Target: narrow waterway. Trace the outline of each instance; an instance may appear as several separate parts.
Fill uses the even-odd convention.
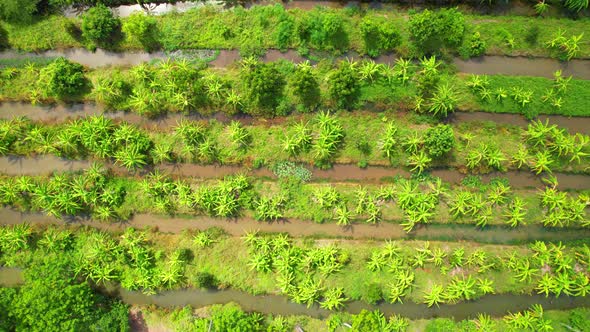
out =
[[[258,169],[250,169],[237,165],[205,165],[181,163],[177,164],[160,164],[153,167],[146,167],[136,172],[129,172],[125,168],[107,163],[103,163],[116,174],[125,176],[130,175],[144,175],[156,169],[176,177],[221,178],[225,176],[240,173],[256,177],[277,178],[274,174],[266,168]],[[92,161],[64,159],[53,155],[42,155],[34,157],[6,156],[0,157],[0,173],[12,176],[25,175],[48,175],[55,172],[78,171],[85,170],[91,166]],[[363,168],[350,164],[335,164],[331,169],[325,170],[310,167],[313,181],[321,181],[325,180],[341,182],[350,181],[360,181],[372,183],[379,183],[397,176],[409,178],[411,173],[403,169],[374,166]],[[500,177],[508,179],[511,186],[515,188],[535,188],[543,185],[541,178],[530,172],[508,171],[510,172],[496,172],[483,175],[479,175],[483,182],[488,182],[493,178]],[[557,178],[561,190],[583,190],[590,189],[590,175],[561,173],[556,172],[552,174]],[[430,173],[448,183],[460,184],[466,175],[454,169],[434,169]]]
[[[379,240],[394,239],[444,241],[466,241],[495,244],[511,244],[528,243],[536,241],[570,241],[586,239],[590,237],[590,229],[572,228],[561,228],[557,229],[545,228],[540,225],[529,225],[512,228],[499,225],[491,225],[482,230],[473,225],[461,224],[433,224],[417,226],[410,234],[405,232],[399,224],[384,222],[374,225],[361,222],[345,227],[339,226],[334,223],[328,223],[320,224],[306,221],[287,219],[274,222],[260,222],[248,217],[223,219],[204,216],[193,216],[175,217],[146,214],[137,214],[129,220],[120,222],[101,222],[85,217],[65,217],[60,219],[41,213],[27,213],[8,208],[0,208],[0,225],[11,225],[25,223],[33,225],[68,225],[74,227],[90,227],[107,231],[119,232],[129,227],[133,227],[137,229],[156,229],[161,232],[178,234],[186,230],[203,230],[213,227],[219,227],[232,236],[243,236],[246,232],[257,231],[268,233],[287,233],[294,237],[301,237],[305,236],[354,239],[372,239]]]
[[[150,53],[138,51],[118,53],[99,49],[93,52],[80,48],[63,50],[53,50],[36,53],[25,53],[9,50],[0,52],[0,59],[52,58],[63,57],[91,68],[95,68],[107,66],[131,66],[146,62],[161,60],[168,58],[199,58],[210,60],[209,64],[214,67],[226,67],[241,59],[238,50],[222,50],[218,51],[206,50],[192,50],[175,52],[170,54],[161,51]],[[468,60],[456,58],[452,62],[459,72],[471,74],[534,76],[552,78],[555,70],[562,70],[564,76],[571,76],[581,79],[590,79],[590,60],[573,59],[567,62],[561,62],[555,59],[499,56],[485,56]],[[282,59],[297,63],[308,60],[292,49],[285,52],[270,48],[261,59],[266,62],[277,61]],[[396,55],[390,54],[380,56],[374,59],[375,63],[394,64],[397,59]],[[336,58],[360,60],[365,59],[353,51]]]
[[[545,310],[563,310],[590,306],[590,297],[574,297],[562,296],[558,298],[548,298],[538,295],[522,295],[501,294],[485,296],[477,300],[429,308],[425,305],[411,302],[393,304],[383,303],[376,305],[372,305],[359,301],[347,302],[344,311],[357,315],[362,309],[371,310],[379,309],[386,317],[395,314],[411,319],[427,319],[439,317],[452,317],[457,320],[461,320],[475,317],[481,312],[498,318],[510,312],[522,311],[534,304],[541,304]],[[176,308],[188,305],[197,308],[218,304],[233,302],[239,304],[244,311],[278,315],[305,315],[318,318],[325,318],[333,313],[316,305],[308,308],[304,305],[291,302],[284,296],[274,295],[252,295],[245,292],[230,289],[226,290],[205,290],[191,289],[164,291],[154,295],[146,295],[139,292],[125,290],[118,286],[108,286],[100,291],[119,298],[125,303],[136,306],[155,305],[162,308]],[[14,268],[0,268],[0,285],[10,287],[17,286],[23,283],[22,270]]]

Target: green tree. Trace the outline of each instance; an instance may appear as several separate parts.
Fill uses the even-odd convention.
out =
[[[241,73],[241,77],[243,81],[243,86],[246,92],[247,98],[250,102],[250,113],[257,115],[265,114],[268,115],[273,115],[274,110],[279,104],[282,99],[284,87],[286,83],[283,74],[281,74],[274,63],[264,63],[256,62],[254,63],[245,65]]]
[[[354,108],[357,103],[360,96],[360,79],[356,68],[356,64],[348,61],[341,61],[337,69],[336,69],[329,74],[329,94],[339,108],[344,109],[349,109]]]
[[[95,295],[89,285],[85,282],[81,283],[75,279],[71,268],[72,262],[64,256],[47,255],[39,258],[32,266],[25,271],[25,283],[20,289],[12,302],[10,315],[17,320],[17,330],[40,331],[71,331],[94,330],[100,326],[104,327],[117,326],[116,330],[129,331],[127,320],[127,308],[114,308],[109,312],[111,305]]]
[[[157,22],[153,16],[147,15],[141,12],[134,12],[125,21],[122,27],[122,30],[130,40],[138,40],[146,50],[151,50],[157,48],[158,45],[157,40],[158,31]]]
[[[97,5],[97,6],[90,8],[87,12],[82,15],[82,22],[81,26],[82,34],[85,38],[99,45],[107,45],[110,43],[120,27],[120,20],[114,16],[110,9],[102,4]]]
[[[310,108],[318,104],[320,100],[320,90],[318,82],[312,68],[307,61],[297,65],[297,67],[290,77],[289,83],[294,95],[298,98],[299,102],[307,108]]]
[[[415,13],[410,16],[409,27],[410,37],[418,47],[426,53],[432,52],[437,50],[441,47],[456,47],[460,45],[465,31],[465,20],[462,13],[455,8],[432,11],[426,9],[419,13]]]
[[[0,0],[0,17],[7,21],[18,23],[29,23],[32,19],[34,14],[36,14],[38,9],[37,5],[39,4],[40,0]]]
[[[455,145],[455,140],[453,128],[449,125],[439,125],[427,129],[424,138],[424,145],[428,152],[430,156],[436,158],[441,157],[448,153]]]
[[[386,21],[378,21],[375,17],[369,16],[365,16],[362,21],[360,27],[364,43],[364,51],[371,57],[377,57],[382,52],[390,51],[401,43],[401,34],[391,25]]]
[[[46,95],[61,98],[79,93],[86,83],[86,79],[84,75],[84,68],[80,64],[71,62],[62,57],[55,60],[41,70],[38,83]]]

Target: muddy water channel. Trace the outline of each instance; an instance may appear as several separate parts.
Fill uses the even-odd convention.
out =
[[[124,121],[146,127],[157,127],[161,129],[177,125],[182,120],[209,120],[213,119],[225,123],[235,120],[239,121],[246,125],[258,123],[260,119],[244,115],[231,117],[221,113],[217,113],[210,116],[204,116],[197,114],[186,115],[178,114],[169,114],[154,118],[143,117],[135,113],[118,111],[107,111],[102,107],[93,103],[58,104],[50,105],[34,105],[22,102],[5,102],[0,104],[0,119],[12,119],[16,117],[26,117],[32,120],[50,123],[55,122],[61,122],[65,120],[85,117],[93,115],[102,115],[113,120]],[[480,112],[454,112],[447,120],[452,123],[471,122],[492,122],[503,125],[526,127],[530,122],[520,115],[516,114]],[[538,119],[544,121],[548,119],[550,123],[566,129],[571,133],[577,133],[590,134],[590,117],[569,117],[554,115],[540,115]]]
[[[26,157],[6,156],[0,157],[0,173],[12,176],[25,175],[47,175],[55,172],[78,171],[89,168],[92,163],[91,161],[63,159],[52,155],[43,155],[35,157]],[[141,175],[146,174],[156,169],[176,177],[220,178],[224,176],[239,173],[245,173],[250,176],[275,178],[274,174],[266,169],[255,169],[251,170],[237,165],[204,165],[179,163],[181,164],[162,164],[152,167],[145,168],[135,173],[130,173],[125,169],[112,164],[105,165],[117,174],[124,175]],[[311,169],[312,175],[312,180],[321,181],[326,180],[343,182],[348,181],[379,182],[398,176],[409,178],[411,173],[399,168],[390,168],[374,166],[362,169],[355,165],[345,164],[336,164],[330,170]],[[502,173],[496,172],[480,176],[485,183],[495,177],[502,177],[508,179],[511,186],[518,188],[538,187],[543,184],[540,178],[529,172],[518,172],[511,171]],[[563,190],[581,190],[590,189],[590,176],[582,174],[554,173],[559,183],[559,188]],[[459,184],[466,175],[452,169],[436,169],[431,171],[432,175],[440,178],[447,183]]]
[[[570,241],[586,239],[590,237],[590,229],[567,228],[553,229],[535,225],[520,226],[516,228],[491,225],[482,230],[472,225],[456,224],[437,224],[421,225],[417,227],[409,234],[405,232],[399,224],[385,222],[374,225],[367,224],[363,222],[346,227],[339,226],[333,223],[320,224],[306,221],[287,219],[271,222],[259,222],[251,218],[246,217],[227,219],[214,218],[205,216],[179,216],[175,217],[144,214],[137,214],[127,221],[109,223],[96,221],[86,217],[65,217],[60,219],[40,213],[25,213],[3,207],[0,211],[0,224],[8,225],[26,223],[33,225],[62,225],[90,227],[108,231],[118,232],[130,227],[138,229],[151,228],[166,233],[180,233],[186,230],[203,230],[213,227],[220,227],[231,236],[242,236],[245,232],[258,231],[265,233],[287,233],[294,237],[308,236],[353,239],[370,239],[383,240],[390,239],[454,241],[468,241],[495,244],[511,244],[528,243],[536,241]]]
[[[486,313],[494,317],[502,316],[510,312],[522,311],[534,304],[541,304],[545,310],[568,309],[586,306],[590,306],[590,297],[570,297],[548,298],[538,295],[518,295],[503,294],[486,296],[474,301],[470,301],[452,305],[441,305],[437,307],[429,308],[425,305],[412,303],[396,304],[383,303],[378,305],[371,305],[358,301],[348,302],[344,310],[357,315],[362,309],[372,310],[379,309],[386,316],[397,314],[412,319],[426,319],[438,317],[453,317],[458,320],[476,317],[478,313]],[[131,305],[154,305],[165,308],[172,308],[190,305],[197,308],[215,304],[234,302],[239,304],[245,311],[279,315],[306,315],[318,318],[324,318],[330,315],[330,311],[321,309],[316,305],[309,308],[303,305],[290,302],[286,297],[275,295],[252,295],[238,290],[200,290],[190,289],[167,291],[154,295],[146,295],[139,292],[125,290],[116,286],[111,286],[99,290],[118,297],[124,302]],[[14,268],[0,268],[0,286],[17,286],[23,283],[22,270]]]
[[[131,66],[146,62],[178,57],[201,58],[209,61],[214,54],[219,53],[208,63],[214,67],[226,67],[241,59],[238,50],[221,50],[217,52],[210,50],[193,50],[168,54],[164,52],[157,52],[149,53],[140,51],[119,53],[99,49],[94,52],[83,49],[68,49],[66,50],[53,50],[36,53],[21,53],[9,50],[0,53],[0,59],[37,58],[47,58],[64,57],[72,61],[80,63],[88,67],[94,68],[108,66]],[[557,70],[561,70],[565,76],[571,75],[576,78],[583,79],[590,79],[590,60],[579,60],[575,59],[568,62],[561,62],[554,59],[543,58],[510,57],[502,56],[485,56],[474,59],[466,60],[455,58],[453,63],[459,72],[475,74],[494,74],[532,76],[552,78],[553,73]],[[262,58],[263,61],[271,61],[286,60],[297,63],[307,60],[292,49],[284,53],[271,48]],[[373,60],[378,63],[394,64],[397,58],[395,55],[382,55]],[[353,51],[338,58],[339,59],[348,58],[358,60],[364,59]]]

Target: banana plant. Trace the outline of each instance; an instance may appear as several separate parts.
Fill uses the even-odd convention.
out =
[[[432,97],[429,101],[428,111],[435,116],[446,117],[449,113],[453,112],[459,100],[458,96],[453,87],[447,84],[438,85],[436,90]]]
[[[438,307],[440,303],[444,303],[445,301],[445,291],[443,286],[438,284],[433,284],[430,289],[429,291],[425,292],[424,297],[424,303],[429,307],[433,307],[431,306],[435,305]]]
[[[413,167],[411,169],[412,172],[416,171],[419,175],[429,167],[432,160],[424,151],[420,151],[419,153],[413,154],[408,157],[408,165]]]
[[[549,151],[546,150],[541,152],[536,153],[535,157],[532,161],[531,165],[530,166],[531,168],[537,175],[542,173],[543,172],[552,173],[551,167],[554,161],[549,152]]]
[[[323,296],[324,298],[322,302],[320,303],[320,307],[329,310],[340,310],[344,305],[344,303],[349,299],[344,296],[343,288],[339,287],[340,288],[330,288],[325,291]]]
[[[251,140],[251,136],[247,129],[243,127],[241,123],[237,121],[232,121],[228,128],[232,142],[240,148],[246,148],[249,144]]]
[[[507,223],[512,227],[516,227],[524,222],[524,218],[526,215],[525,203],[518,197],[514,197],[509,206],[505,215]]]
[[[390,122],[387,126],[383,135],[383,138],[381,142],[381,148],[385,156],[390,160],[394,157],[397,147],[397,141],[396,137],[397,131],[397,127],[394,122]]]

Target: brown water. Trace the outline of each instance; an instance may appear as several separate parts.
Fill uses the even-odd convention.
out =
[[[55,172],[76,171],[87,169],[91,165],[90,161],[64,159],[51,155],[41,155],[34,157],[28,157],[6,156],[0,157],[0,173],[12,176],[23,175],[47,175]],[[243,173],[256,177],[266,177],[275,178],[274,174],[267,169],[250,169],[237,165],[203,165],[179,163],[181,164],[161,164],[154,167],[147,167],[139,171],[139,175],[151,172],[155,168],[173,176],[178,177],[219,178],[232,174]],[[396,176],[410,177],[410,172],[399,168],[391,168],[375,166],[362,169],[355,165],[345,164],[337,164],[328,170],[312,169],[312,180],[348,181],[360,181],[377,183]],[[502,173],[498,172],[481,175],[483,181],[488,182],[495,177],[502,177],[508,179],[511,185],[517,188],[538,187],[543,185],[541,178],[532,173],[511,171]],[[565,190],[581,190],[590,189],[590,176],[582,174],[554,173],[559,183],[559,188]],[[440,177],[443,181],[455,184],[460,184],[466,175],[452,169],[436,169],[431,172],[432,176]],[[117,174],[128,175],[129,173],[123,168],[108,163],[105,165]]]
[[[453,62],[459,72],[474,74],[487,74],[492,75],[496,74],[530,76],[535,76],[551,78],[555,70],[562,70],[565,76],[571,75],[576,78],[583,79],[590,79],[590,60],[583,60],[575,59],[568,62],[561,62],[554,59],[498,56],[484,56],[476,59],[464,60],[456,57]],[[170,56],[163,52],[148,53],[139,51],[118,53],[99,49],[93,52],[80,48],[75,48],[64,50],[53,50],[36,53],[19,53],[11,50],[0,52],[0,59],[32,58],[53,58],[62,56],[72,61],[80,63],[88,67],[93,68],[108,66],[131,66],[146,62],[165,59]],[[275,49],[269,49],[262,59],[267,62],[276,61],[283,59],[297,63],[307,60],[294,50],[289,50],[283,53]],[[209,63],[214,67],[226,67],[241,59],[238,50],[220,50],[218,56]],[[397,58],[394,54],[379,56],[373,60],[378,63],[394,64]],[[365,59],[354,52],[350,52],[338,58],[343,59],[348,58],[356,60]]]
[[[294,237],[312,236],[317,237],[329,237],[357,239],[373,239],[377,240],[394,239],[436,240],[445,241],[470,241],[482,243],[505,244],[527,243],[537,241],[569,241],[586,239],[590,237],[590,229],[565,228],[553,229],[535,225],[522,226],[517,228],[510,228],[502,226],[489,226],[482,230],[471,225],[461,224],[437,224],[421,225],[410,233],[406,233],[399,224],[385,222],[374,225],[361,222],[347,227],[339,226],[333,223],[320,224],[307,221],[295,220],[283,220],[275,222],[259,222],[251,218],[246,217],[227,219],[203,216],[181,217],[174,217],[145,214],[137,214],[127,221],[110,223],[96,221],[85,217],[66,217],[60,219],[40,213],[25,213],[3,207],[0,211],[0,224],[10,225],[14,224],[29,223],[35,225],[56,225],[86,226],[103,230],[118,232],[130,227],[138,229],[156,229],[161,232],[178,234],[186,230],[203,230],[213,227],[219,227],[232,236],[242,236],[245,232],[257,231],[268,233],[287,233]]]
[[[497,124],[518,126],[526,128],[530,122],[530,121],[518,114],[479,112],[453,112],[449,118],[450,122],[460,123],[461,122],[493,122]],[[551,124],[555,124],[561,128],[566,128],[571,133],[575,133],[590,134],[590,118],[586,117],[569,117],[557,115],[539,115],[538,120],[544,121],[548,120]]]
[[[524,311],[534,304],[541,304],[545,310],[563,310],[590,306],[590,297],[570,297],[548,298],[538,295],[521,295],[501,294],[485,296],[477,300],[429,308],[425,305],[410,302],[394,304],[384,303],[377,305],[370,305],[360,301],[350,301],[343,310],[353,314],[358,314],[362,309],[371,310],[378,309],[387,316],[395,314],[412,319],[428,319],[438,317],[451,317],[460,320],[476,317],[480,313],[485,313],[495,317],[503,316],[509,312]],[[305,315],[324,319],[332,313],[315,305],[309,308],[303,305],[290,302],[286,297],[277,295],[252,295],[238,290],[203,290],[191,289],[164,291],[155,295],[146,295],[139,292],[125,290],[118,286],[110,285],[101,291],[120,298],[125,303],[136,306],[154,305],[164,308],[176,308],[188,305],[197,308],[218,304],[233,302],[239,304],[246,312],[257,312],[265,314],[284,315]],[[0,268],[0,285],[7,286],[16,286],[23,283],[22,270],[13,268]]]
[[[505,56],[485,56],[483,57],[466,60],[455,58],[453,62],[459,72],[484,75],[507,75],[536,76],[540,77],[553,78],[553,73],[558,70],[562,70],[564,76],[571,76],[582,79],[590,79],[590,61],[586,60],[573,59],[567,62],[563,62],[548,58],[507,57]]]

